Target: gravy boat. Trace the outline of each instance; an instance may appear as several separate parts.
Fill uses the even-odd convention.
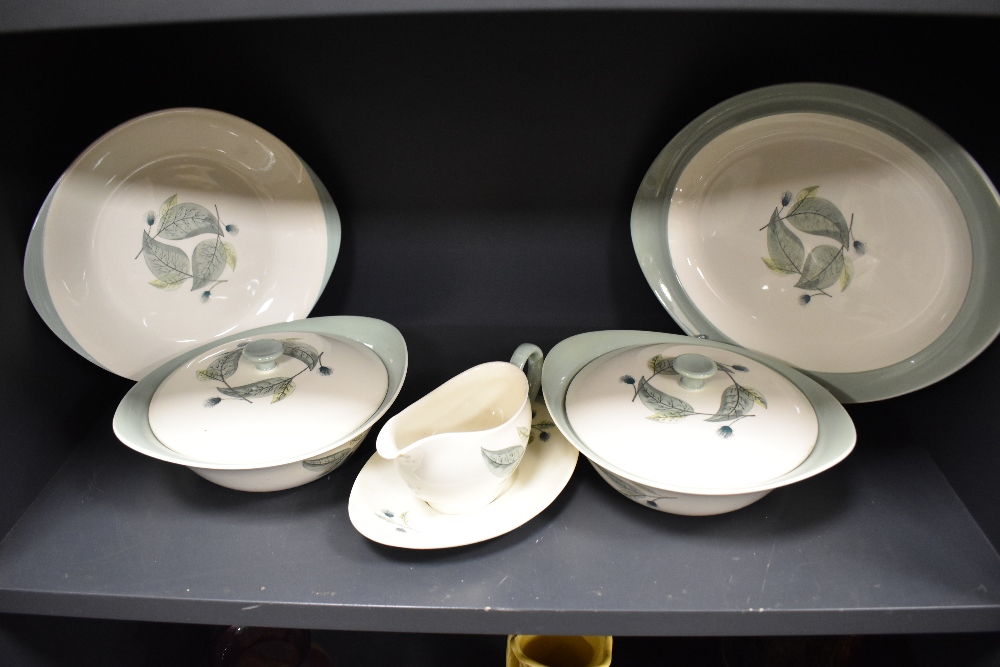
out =
[[[378,454],[395,462],[395,468],[410,489],[435,510],[448,514],[462,514],[485,507],[508,488],[530,438],[532,410],[531,403],[538,393],[543,353],[536,345],[524,344],[517,348],[510,362],[490,362],[478,365],[453,378],[388,420],[378,435],[376,445]]]

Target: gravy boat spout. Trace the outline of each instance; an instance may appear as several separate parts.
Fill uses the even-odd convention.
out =
[[[525,374],[534,375],[541,363],[541,351],[533,346],[521,346],[511,362],[489,362],[470,369],[453,378],[405,409],[387,422],[377,437],[376,448],[380,456],[395,461],[396,470],[412,491],[436,510],[450,514],[467,513],[486,506],[510,486],[514,472],[523,455],[530,436],[532,394],[537,392],[537,384],[529,381]],[[518,353],[529,347],[522,364],[515,365],[521,358]],[[518,365],[528,366],[524,372]]]

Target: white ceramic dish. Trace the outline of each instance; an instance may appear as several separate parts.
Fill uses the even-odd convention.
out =
[[[672,470],[659,468],[655,459],[637,460],[609,451],[606,443],[595,449],[576,432],[566,412],[567,392],[573,379],[594,360],[614,351],[664,344],[683,346],[695,344],[690,337],[639,331],[600,331],[573,336],[559,343],[548,354],[543,369],[542,388],[554,423],[573,445],[583,453],[614,488],[633,501],[667,513],[694,515],[718,514],[738,509],[758,500],[775,488],[802,481],[832,467],[845,458],[853,449],[856,438],[854,426],[848,414],[832,395],[808,377],[765,355],[708,340],[697,341],[703,348],[741,356],[767,367],[793,384],[811,405],[818,427],[815,443],[805,460],[788,472],[764,481],[736,486],[708,485],[703,478],[692,485],[671,478]],[[739,445],[734,437],[725,439],[733,448]],[[744,421],[738,428],[745,430]],[[653,424],[668,427],[672,424]]]
[[[376,446],[379,456],[393,461],[397,472],[414,494],[437,511],[450,514],[463,514],[486,506],[507,489],[531,439],[532,403],[538,392],[543,356],[541,349],[531,344],[521,344],[509,362],[488,362],[466,370],[426,395],[387,421],[378,435]]]
[[[28,242],[23,272],[30,299],[48,326],[73,350],[116,374],[138,380],[173,357],[233,332],[306,317],[325,287],[336,260],[340,243],[340,219],[325,187],[295,153],[270,133],[238,117],[206,109],[172,109],[141,116],[112,129],[83,152],[54,185],[40,210]]]
[[[215,462],[176,452],[159,441],[151,430],[148,417],[150,402],[159,385],[177,369],[215,347],[214,343],[180,356],[152,372],[134,386],[123,399],[115,413],[113,426],[116,435],[124,444],[141,453],[160,460],[186,466],[206,479],[233,489],[249,491],[271,491],[294,487],[321,477],[339,466],[360,444],[372,426],[388,409],[400,391],[407,369],[407,349],[401,334],[389,324],[372,318],[345,316],[315,318],[267,326],[232,336],[220,342],[224,345],[250,338],[292,331],[338,336],[356,341],[373,351],[383,363],[388,376],[388,390],[373,414],[355,429],[320,445],[311,451],[288,451],[278,447],[269,460],[258,460],[252,464],[235,462]]]
[[[565,398],[567,418],[575,433],[603,460],[622,470],[640,472],[669,488],[727,489],[766,482],[797,467],[808,457],[817,439],[818,419],[808,399],[792,382],[767,366],[730,351],[714,349],[688,341],[631,347],[604,354],[582,369],[571,382]],[[700,387],[686,387],[682,360],[704,360],[706,369]]]
[[[362,426],[384,401],[388,386],[388,372],[377,354],[362,343],[342,336],[303,332],[293,329],[279,335],[247,336],[195,356],[172,373],[156,389],[148,409],[149,426],[157,439],[173,451],[199,460],[244,465],[269,464],[278,450],[283,457],[306,456]],[[262,370],[254,361],[254,349],[267,351]]]
[[[357,477],[350,496],[348,510],[353,525],[365,537],[381,544],[412,549],[433,549],[453,547],[476,543],[504,534],[526,523],[551,504],[568,482],[575,468],[578,456],[577,451],[554,426],[542,401],[533,404],[535,414],[532,420],[531,441],[514,475],[512,485],[490,504],[480,509],[464,514],[444,514],[436,511],[415,496],[396,471],[393,462],[374,454]]]
[[[989,304],[1000,287],[1000,272],[994,260],[1000,250],[1000,204],[993,186],[975,162],[951,138],[912,111],[871,93],[832,85],[800,84],[766,88],[737,96],[709,110],[678,134],[654,161],[640,187],[632,211],[632,241],[645,277],[664,306],[686,332],[764,352],[808,373],[846,403],[876,400],[912,391],[947,376],[976,356],[1000,332],[1000,311]]]

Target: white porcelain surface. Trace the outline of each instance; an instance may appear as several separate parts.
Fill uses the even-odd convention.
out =
[[[376,454],[371,457],[356,479],[350,497],[348,509],[351,522],[362,535],[378,543],[412,549],[433,549],[467,545],[496,537],[521,526],[544,510],[561,492],[571,477],[577,462],[577,451],[554,426],[541,400],[533,404],[535,414],[531,430],[530,443],[515,473],[510,488],[485,507],[465,514],[445,514],[437,511],[416,497],[395,470],[393,462]]]
[[[292,331],[327,336],[338,336],[361,343],[375,353],[388,373],[388,388],[382,401],[359,428],[321,445],[313,451],[289,455],[287,450],[274,451],[274,459],[256,464],[212,462],[176,452],[158,440],[151,429],[148,416],[150,402],[156,389],[168,376],[194,356],[207,352],[215,346],[208,345],[168,362],[137,383],[124,397],[115,413],[113,424],[115,434],[123,443],[140,454],[166,462],[187,466],[205,478],[231,488],[258,491],[278,490],[316,479],[332,466],[339,465],[349,452],[354,450],[375,422],[384,415],[398,395],[406,375],[408,359],[405,341],[397,329],[385,322],[371,318],[348,316],[314,318],[264,327],[225,339],[223,345],[248,337],[279,336]]]
[[[472,368],[455,377],[405,409],[387,422],[378,435],[376,446],[379,455],[392,461],[400,477],[416,495],[438,511],[451,514],[470,512],[486,505],[510,486],[512,476],[523,456],[531,434],[531,404],[529,400],[529,382],[522,370],[509,362],[490,362]]]
[[[637,474],[666,488],[732,488],[766,482],[797,467],[813,449],[818,433],[818,421],[809,400],[789,380],[763,364],[736,353],[693,344],[669,343],[626,348],[603,355],[582,369],[571,382],[566,397],[566,415],[576,434],[587,443],[591,451],[620,470]],[[673,367],[674,358],[692,354],[705,356],[719,368],[700,389],[688,389],[681,385],[681,377]]]
[[[663,333],[638,331],[597,331],[574,336],[560,342],[548,353],[543,370],[542,385],[546,402],[550,408],[552,420],[567,439],[593,463],[616,490],[638,503],[664,512],[695,515],[716,514],[740,508],[762,497],[774,489],[805,480],[839,463],[852,451],[856,440],[854,425],[843,406],[827,391],[812,379],[778,361],[756,352],[742,349],[728,344]],[[651,476],[661,472],[644,465],[635,469],[625,470],[608,460],[577,433],[567,414],[567,392],[573,379],[594,360],[629,348],[678,346],[697,345],[710,355],[739,355],[747,358],[751,373],[757,364],[767,366],[793,384],[803,394],[815,413],[818,429],[814,445],[805,460],[788,472],[763,482],[738,486],[702,488],[685,484],[665,485]],[[726,441],[736,448],[738,434],[749,419],[742,419],[733,427],[734,435]],[[659,424],[670,427],[678,422]]]
[[[339,248],[339,219],[327,192],[296,154],[277,138],[251,123],[224,113],[201,109],[172,109],[143,116],[117,127],[94,143],[71,165],[53,189],[39,217],[30,243],[41,243],[41,253],[27,252],[25,272],[33,302],[51,327],[73,348],[113,372],[136,380],[182,352],[242,330],[306,317],[325,285]]]
[[[222,469],[187,466],[194,472],[210,482],[235,490],[253,492],[265,492],[283,490],[303,485],[326,475],[338,468],[358,449],[368,433],[367,430],[349,441],[315,457],[308,459],[271,467],[244,469]]]
[[[345,337],[290,331],[279,336],[248,336],[197,355],[177,369],[157,388],[149,407],[149,426],[159,441],[178,453],[209,462],[247,464],[267,463],[282,455],[306,455],[356,430],[375,412],[387,393],[388,375],[380,358],[364,344]],[[243,355],[243,348],[251,341],[274,340],[282,351],[273,369],[261,371]]]
[[[714,495],[687,493],[640,484],[613,473],[590,461],[592,465],[601,477],[623,496],[641,505],[666,513],[689,516],[708,516],[722,514],[740,509],[759,500],[770,493],[771,489],[742,493]]]
[[[854,120],[818,113],[784,113],[749,121],[720,134],[701,149],[685,167],[676,184],[665,223],[668,244],[678,280],[696,307],[723,333],[743,346],[770,354],[804,370],[843,373],[872,370],[900,362],[927,347],[945,332],[956,316],[969,289],[972,262],[969,230],[958,201],[941,178],[921,156],[891,136]],[[795,252],[801,273],[776,273],[769,268],[769,220],[778,209],[784,236],[802,249]],[[819,290],[795,287],[810,270],[802,262],[824,245],[844,268]],[[796,206],[795,195],[816,185],[808,199],[834,205],[851,231],[835,239],[835,224],[816,215],[811,222]],[[798,228],[812,222],[813,234]]]

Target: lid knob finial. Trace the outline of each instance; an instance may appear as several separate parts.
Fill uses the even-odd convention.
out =
[[[705,385],[705,381],[713,376],[717,370],[716,363],[708,357],[704,355],[691,353],[680,355],[674,359],[673,367],[681,376],[680,383],[682,387],[691,390],[702,389]]]
[[[276,359],[281,356],[284,346],[280,341],[272,339],[260,339],[251,342],[244,346],[242,354],[243,358],[255,364],[257,371],[268,371],[273,369],[277,366]]]

